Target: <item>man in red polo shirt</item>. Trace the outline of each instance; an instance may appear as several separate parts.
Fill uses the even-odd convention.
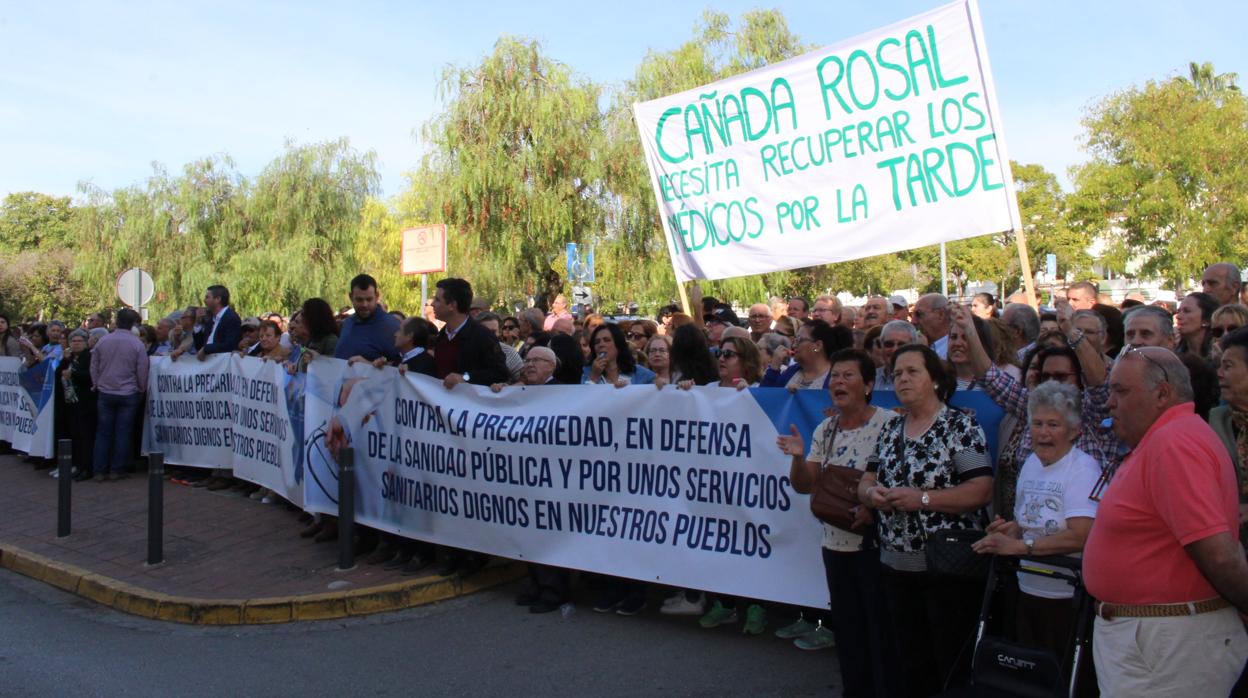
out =
[[[1106,696],[1225,696],[1231,691],[1248,657],[1248,636],[1237,612],[1248,612],[1248,565],[1238,542],[1238,503],[1235,473],[1227,451],[1211,428],[1194,413],[1189,373],[1173,352],[1156,346],[1131,349],[1118,360],[1111,374],[1109,407],[1117,436],[1132,448],[1106,491],[1084,551],[1084,573],[1088,590],[1098,601],[1093,646],[1100,691]]]

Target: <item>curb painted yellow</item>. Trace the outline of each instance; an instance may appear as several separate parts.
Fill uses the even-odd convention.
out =
[[[523,573],[522,564],[510,563],[484,569],[468,580],[427,576],[408,581],[340,592],[253,599],[213,599],[173,596],[144,589],[5,544],[0,544],[0,566],[116,610],[155,620],[200,625],[268,624],[310,620],[323,620],[366,615],[414,607],[469,594],[518,579]]]

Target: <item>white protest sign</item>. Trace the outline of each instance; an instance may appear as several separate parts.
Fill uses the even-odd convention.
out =
[[[1014,186],[976,1],[965,0],[811,53],[679,94],[633,106],[677,280],[717,279],[845,261],[1020,227]]]
[[[789,459],[775,447],[776,429],[751,392],[709,387],[680,392],[676,388],[589,386],[508,387],[499,393],[464,383],[449,392],[435,379],[410,374],[404,381],[394,369],[379,370],[335,360],[318,360],[310,367],[306,397],[309,471],[305,509],[336,514],[338,469],[330,450],[335,442],[344,440],[355,450],[356,519],[364,525],[406,536],[516,559],[805,606],[826,607],[828,598],[820,549],[822,528],[810,514],[808,498],[794,493],[788,479]]]
[[[54,455],[54,397],[58,363],[48,358],[29,369],[23,368],[23,360],[17,357],[0,357],[0,441],[9,442],[13,448],[34,457],[49,458]]]
[[[202,362],[190,357],[175,361],[167,357],[153,357],[149,374],[147,413],[144,428],[143,453],[162,452],[166,463],[198,467],[233,469],[235,476],[271,489],[296,504],[302,504],[302,478],[296,463],[302,435],[292,428],[286,390],[288,378],[282,364],[253,357],[241,357],[232,353],[210,355]]]

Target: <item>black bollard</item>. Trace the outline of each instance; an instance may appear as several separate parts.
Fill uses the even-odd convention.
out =
[[[339,473],[338,484],[338,500],[339,558],[338,569],[347,570],[355,567],[354,554],[354,503],[355,481],[353,458],[353,449],[343,447],[338,454]]]
[[[163,495],[164,469],[163,453],[156,452],[149,454],[148,461],[149,465],[148,480],[148,540],[147,565],[155,565],[163,562]]]
[[[71,531],[72,441],[68,439],[59,439],[58,444],[58,497],[57,538],[63,538],[69,536]]]

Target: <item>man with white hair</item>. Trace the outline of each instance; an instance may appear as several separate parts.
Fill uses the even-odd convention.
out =
[[[1040,332],[1040,317],[1034,308],[1024,303],[1011,302],[1006,305],[1001,318],[1010,329],[1014,345],[1017,349],[1016,355],[1020,364],[1024,361],[1025,357],[1034,347]]]
[[[1194,410],[1192,386],[1187,368],[1170,349],[1144,346],[1123,353],[1111,371],[1109,407],[1116,435],[1132,448],[1106,490],[1084,552],[1085,586],[1097,601],[1093,648],[1101,694],[1109,696],[1228,696],[1248,658],[1248,636],[1238,614],[1248,612],[1248,563],[1240,546],[1238,492],[1234,467],[1223,443]]]
[[[1169,312],[1162,307],[1149,305],[1130,308],[1124,316],[1124,335],[1125,343],[1133,347],[1151,346],[1172,349],[1174,345],[1174,336],[1173,319]]]
[[[756,342],[765,334],[770,331],[772,323],[772,316],[770,307],[764,303],[758,303],[753,305],[749,309],[747,319],[749,327],[749,334],[752,341]]]
[[[1202,290],[1215,298],[1220,306],[1238,302],[1242,286],[1240,271],[1236,265],[1224,262],[1210,265],[1205,269],[1201,281]]]
[[[860,329],[865,332],[876,326],[882,326],[892,318],[892,308],[888,300],[879,296],[874,296],[869,298],[863,307],[860,320]]]
[[[931,293],[921,296],[915,304],[911,314],[914,322],[922,332],[929,346],[943,359],[947,359],[948,347],[948,336],[951,324],[947,298],[939,293]]]

